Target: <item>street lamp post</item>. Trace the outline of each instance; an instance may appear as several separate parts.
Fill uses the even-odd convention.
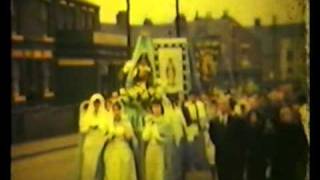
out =
[[[130,29],[131,31],[130,22],[130,0],[126,0],[127,8],[127,14],[126,21],[127,27],[126,25],[127,29],[127,42],[128,52],[128,56],[132,55],[131,54],[131,33]]]
[[[176,23],[175,21],[176,25],[176,33],[177,37],[180,37],[180,14],[179,10],[180,12],[179,7],[179,0],[176,0]]]

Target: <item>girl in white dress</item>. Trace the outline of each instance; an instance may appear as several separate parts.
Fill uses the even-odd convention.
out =
[[[107,145],[104,154],[105,173],[104,180],[137,180],[136,173],[135,161],[132,149],[129,145],[129,141],[131,141],[134,137],[133,130],[131,124],[124,114],[121,113],[121,106],[118,102],[112,105],[113,115],[113,120],[109,130],[107,134]]]
[[[166,180],[170,177],[167,177],[166,168],[169,164],[166,161],[165,155],[169,155],[166,152],[166,143],[170,136],[170,127],[168,122],[168,118],[163,115],[163,108],[160,101],[152,102],[152,106],[151,108],[152,114],[147,115],[145,118],[146,124],[144,128],[142,136],[143,140],[147,143],[145,154],[145,180]]]
[[[100,154],[100,152],[103,147],[105,140],[104,134],[106,133],[108,124],[106,119],[108,119],[104,104],[104,97],[100,94],[94,94],[90,99],[87,113],[86,113],[81,121],[81,125],[80,126],[81,132],[85,134],[83,145],[83,156],[82,165],[81,180],[94,180],[96,175],[97,162]]]

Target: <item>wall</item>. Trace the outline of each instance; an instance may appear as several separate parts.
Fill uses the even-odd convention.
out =
[[[72,105],[65,105],[67,106],[53,107],[37,107],[20,109],[20,111],[17,109],[11,113],[12,120],[11,127],[12,144],[31,141],[36,140],[67,134],[76,133],[78,128],[78,116],[77,118],[78,110],[78,106]]]

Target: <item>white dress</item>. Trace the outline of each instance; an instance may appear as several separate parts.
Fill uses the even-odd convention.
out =
[[[310,114],[308,109],[308,105],[306,104],[305,104],[301,106],[299,110],[301,116],[303,128],[304,128],[304,131],[306,135],[308,142],[309,144],[310,142],[310,129],[309,125],[310,121],[309,123],[310,119]]]
[[[109,140],[104,154],[105,171],[105,175],[104,180],[137,180],[136,171],[134,156],[132,150],[129,145],[128,140],[126,136],[133,138],[133,130],[130,122],[126,121],[121,121],[114,124],[113,130],[107,135]]]
[[[78,144],[77,159],[76,176],[78,180],[81,180],[82,165],[83,153],[83,144],[85,136],[85,134],[84,134],[87,128],[85,123],[84,125],[84,118],[87,111],[88,110],[84,108],[85,105],[89,103],[89,101],[83,101],[80,106],[79,111],[79,130],[80,134]]]
[[[183,114],[181,108],[174,108],[176,109],[172,109],[170,117],[171,118],[171,122],[173,131],[174,138],[176,146],[180,146],[181,141],[183,137],[187,127],[185,119]]]
[[[108,128],[108,121],[110,118],[107,113],[104,107],[104,101],[103,97],[99,94],[94,94],[90,99],[88,110],[86,114],[81,121],[81,132],[85,134],[82,147],[82,151],[81,174],[81,180],[94,180],[96,176],[96,172],[98,161],[99,156],[104,145],[106,139],[104,135]],[[96,114],[94,111],[94,101],[98,99],[102,103]]]
[[[165,170],[164,147],[164,143],[165,139],[160,134],[159,129],[160,123],[158,122],[151,123],[150,120],[146,120],[147,122],[142,134],[143,140],[147,142],[148,143],[146,148],[145,159],[145,180],[165,180]],[[161,119],[156,121],[161,121],[162,118],[158,118]]]
[[[98,129],[94,129],[96,130],[90,130],[87,134],[84,141],[83,148],[83,153],[82,172],[82,180],[93,180],[95,179],[96,171],[99,155],[105,141],[104,135],[102,131]]]
[[[90,117],[89,122],[91,118],[92,123],[88,125],[88,129],[84,138],[83,147],[82,172],[81,179],[84,180],[93,180],[95,179],[98,161],[99,156],[106,140],[105,134],[107,127],[107,125],[103,125],[93,119],[95,117]],[[102,118],[104,119],[109,117],[107,116],[101,115],[100,118],[104,117]],[[100,117],[96,117],[97,120]]]

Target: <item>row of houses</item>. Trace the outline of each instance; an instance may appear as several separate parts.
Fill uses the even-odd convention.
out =
[[[182,37],[187,37],[190,45],[194,51],[195,61],[200,60],[197,49],[206,48],[211,48],[215,55],[214,59],[218,62],[218,72],[215,83],[219,84],[222,79],[228,78],[234,84],[241,83],[250,79],[266,83],[292,80],[301,74],[306,78],[307,63],[306,48],[306,28],[305,23],[289,24],[278,24],[275,16],[272,17],[273,24],[266,26],[262,25],[259,18],[254,19],[254,25],[249,27],[245,27],[241,25],[225,11],[222,17],[218,18],[196,16],[193,21],[187,22],[184,16],[180,15],[180,27]],[[134,45],[139,35],[143,32],[147,32],[152,38],[171,37],[176,37],[176,30],[174,20],[171,23],[154,25],[150,19],[145,19],[144,25],[131,25],[131,45]],[[126,12],[118,12],[116,24],[101,24],[101,31],[105,32],[116,33],[120,35],[126,35]]]
[[[109,92],[116,88],[117,83],[112,81],[123,63],[128,59],[126,37],[100,32],[99,6],[79,0],[11,0],[12,48],[11,60],[12,70],[12,143],[23,142],[77,131],[77,109],[80,102],[96,92],[103,90]]]
[[[129,48],[127,44],[126,12],[120,12],[117,16],[117,24],[102,24],[99,19],[99,6],[87,2],[76,0],[11,0],[12,48],[12,142],[16,143],[68,133],[77,132],[78,103],[95,92],[110,92],[119,88],[120,83],[117,77],[122,66],[130,57],[129,50],[133,48],[140,34],[147,33],[153,38],[176,37],[176,29],[174,23],[155,25],[149,20],[145,21],[144,25],[131,25],[131,43]],[[192,22],[188,22],[182,15],[180,19],[181,36],[188,38],[190,54],[193,61],[201,61],[204,52],[210,51],[213,59],[217,64],[217,74],[215,74],[214,83],[224,85],[240,83],[250,78],[259,81],[287,80],[300,72],[306,67],[305,48],[305,31],[304,24],[281,25],[261,26],[258,19],[253,27],[243,27],[226,13],[221,18],[215,19],[208,17],[203,18],[197,17]],[[222,84],[229,81],[229,84]]]

